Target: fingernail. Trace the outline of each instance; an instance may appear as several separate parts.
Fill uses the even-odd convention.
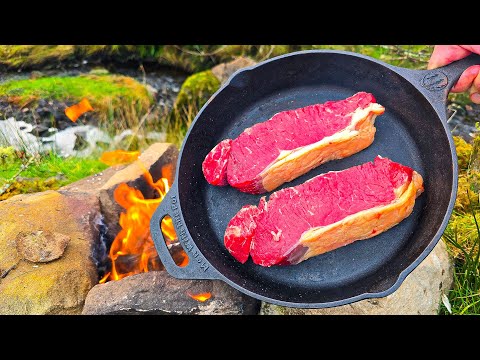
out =
[[[480,93],[474,93],[470,95],[470,97],[471,101],[477,104],[480,104]]]

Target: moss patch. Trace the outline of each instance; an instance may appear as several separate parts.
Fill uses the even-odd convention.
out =
[[[0,200],[4,200],[14,195],[25,193],[31,193],[57,189],[63,186],[102,171],[108,167],[96,158],[78,158],[74,157],[68,158],[62,158],[57,155],[52,153],[37,159],[24,170],[15,181],[9,182],[12,177],[20,170],[22,163],[20,159],[13,160],[4,166],[0,167],[0,189],[4,189],[8,181],[8,187],[4,192],[0,194]]]
[[[455,143],[458,160],[459,170],[462,171],[467,171],[470,161],[473,149],[473,145],[469,143],[468,143],[462,138],[458,136],[454,136],[454,143]]]
[[[220,87],[220,82],[209,69],[192,75],[186,79],[181,88],[174,105],[173,109],[165,119],[167,136],[168,141],[180,146],[188,128],[196,115],[201,108],[207,101]]]
[[[71,101],[75,102],[80,100],[85,97],[88,98],[92,105],[100,110],[105,110],[105,107],[109,104],[117,105],[120,100],[139,102],[142,106],[146,106],[150,105],[152,99],[145,87],[132,78],[123,76],[111,75],[100,76],[91,74],[77,77],[48,77],[33,79],[15,80],[4,83],[0,85],[0,96],[5,97],[11,102],[22,104],[28,101],[41,99]]]
[[[15,149],[11,146],[7,147],[0,147],[0,169],[4,169],[8,166],[13,164],[18,160],[17,158]]]
[[[480,163],[478,163],[478,151],[480,151],[480,137],[476,136],[473,144],[469,144],[459,137],[454,137],[459,163],[459,180],[458,193],[453,213],[443,236],[448,246],[449,251],[455,259],[455,270],[454,275],[455,285],[448,295],[453,314],[480,314],[480,264],[478,254],[480,250],[480,231],[478,227],[480,220]],[[440,313],[447,314],[447,309],[443,305]]]
[[[175,108],[183,108],[187,106],[194,105],[201,108],[210,97],[214,93],[219,89],[220,83],[210,70],[200,72],[192,75],[186,79],[181,88],[175,103]]]
[[[48,64],[51,67],[57,65],[61,62],[74,57],[75,49],[74,45],[0,45],[0,64],[8,68],[37,67]]]
[[[480,147],[480,137],[475,138],[474,144],[470,144],[466,142],[460,137],[455,136],[454,141],[456,146],[459,168],[459,179],[458,192],[455,207],[455,213],[452,218],[452,219],[457,215],[462,216],[471,212],[471,206],[475,210],[480,210],[479,201],[480,169],[474,160],[478,157],[477,152]]]
[[[471,248],[475,239],[471,232],[476,233],[476,228],[472,215],[472,210],[476,212],[480,211],[479,195],[480,175],[480,170],[471,159],[475,158],[476,149],[480,147],[480,137],[476,137],[473,145],[466,142],[460,137],[455,136],[454,139],[457,151],[459,167],[459,177],[458,192],[453,214],[450,221],[449,226],[446,231],[452,234],[456,231],[460,243],[464,245],[467,250]],[[459,249],[451,249],[456,256],[460,255]]]

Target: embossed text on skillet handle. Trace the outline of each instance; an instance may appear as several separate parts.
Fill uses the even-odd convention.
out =
[[[178,197],[177,187],[173,186],[170,190],[153,215],[150,224],[151,235],[161,261],[168,273],[176,278],[183,279],[219,279],[220,275],[211,265],[200,252],[187,230],[180,209]],[[177,266],[173,260],[166,245],[163,233],[161,229],[161,222],[166,215],[171,215],[176,233],[180,242],[188,256],[188,264],[183,267]]]

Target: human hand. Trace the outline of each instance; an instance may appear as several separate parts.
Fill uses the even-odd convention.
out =
[[[434,49],[428,64],[428,69],[434,69],[464,58],[473,53],[480,54],[480,45],[436,45]],[[465,92],[469,90],[471,101],[477,104],[480,104],[480,65],[475,65],[468,68],[463,72],[455,86],[452,88],[452,92]]]

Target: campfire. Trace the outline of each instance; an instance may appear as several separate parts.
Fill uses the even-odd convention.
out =
[[[204,302],[211,298],[211,294],[210,292],[207,292],[203,293],[196,294],[186,293],[193,299],[200,302]]]
[[[119,222],[121,229],[112,242],[109,253],[109,258],[111,262],[111,270],[106,273],[99,282],[102,283],[113,280],[119,280],[130,275],[163,269],[150,233],[150,220],[153,214],[170,189],[170,185],[167,178],[161,177],[156,183],[145,167],[137,159],[136,164],[142,168],[145,180],[155,191],[158,197],[153,199],[146,199],[141,191],[132,187],[125,183],[121,183],[114,191],[114,199],[125,211],[120,214]],[[177,265],[181,267],[188,265],[188,256],[180,246],[170,217],[165,217],[162,222],[161,226],[172,255]],[[168,164],[162,169],[162,173],[169,172]],[[112,152],[110,161],[115,161],[116,154]],[[126,157],[122,152],[116,155]]]

